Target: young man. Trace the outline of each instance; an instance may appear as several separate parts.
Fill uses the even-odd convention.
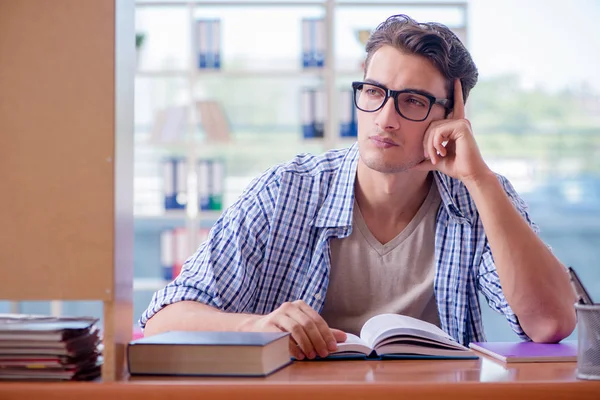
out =
[[[464,102],[477,79],[477,70],[467,50],[445,26],[436,23],[420,24],[405,16],[392,16],[375,30],[367,44],[364,80],[353,84],[358,115],[358,143],[349,149],[330,151],[319,157],[302,155],[283,165],[278,165],[257,178],[211,229],[210,237],[186,263],[180,277],[156,293],[141,321],[147,335],[174,329],[193,330],[291,331],[290,352],[297,358],[325,356],[350,332],[356,333],[369,317],[384,312],[405,314],[437,324],[462,344],[484,339],[478,292],[482,291],[491,307],[505,315],[513,330],[523,339],[553,343],[569,335],[575,327],[574,298],[565,269],[538,237],[523,202],[506,179],[493,173],[483,161],[464,111]]]

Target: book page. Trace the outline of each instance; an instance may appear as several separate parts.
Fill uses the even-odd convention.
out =
[[[334,352],[330,353],[332,354],[355,353],[361,353],[365,355],[369,355],[372,351],[372,348],[365,343],[361,338],[351,333],[347,333],[347,340],[344,342],[338,344],[338,349]]]
[[[363,326],[360,337],[370,346],[374,348],[382,341],[393,336],[408,335],[428,339],[462,349],[465,348],[455,341],[445,332],[438,327],[430,323],[410,317],[396,314],[382,314],[371,318]]]

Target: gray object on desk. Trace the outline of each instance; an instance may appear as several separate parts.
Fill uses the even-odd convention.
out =
[[[584,379],[600,380],[600,304],[595,304],[576,273],[573,268],[569,267],[568,270],[572,285],[578,298],[575,308],[577,313],[578,339],[577,378]]]

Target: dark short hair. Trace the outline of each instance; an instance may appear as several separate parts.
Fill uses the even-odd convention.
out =
[[[364,66],[364,74],[366,75],[371,58],[378,49],[385,45],[390,45],[408,54],[420,55],[428,59],[445,77],[449,98],[453,99],[454,88],[453,83],[457,77],[461,80],[464,101],[466,102],[469,92],[476,84],[478,77],[478,71],[468,51],[459,39],[449,28],[442,24],[433,22],[420,23],[405,15],[399,14],[390,17],[379,25],[372,33],[366,45],[367,56]]]

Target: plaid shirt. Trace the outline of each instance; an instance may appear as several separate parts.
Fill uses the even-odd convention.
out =
[[[285,302],[301,299],[320,313],[323,306],[328,284],[330,265],[329,238],[345,238],[351,233],[358,150],[356,144],[350,148],[330,151],[320,156],[301,155],[288,163],[276,166],[254,180],[236,202],[225,211],[210,231],[209,237],[185,263],[179,276],[164,288],[156,292],[140,321],[142,327],[155,313],[168,304],[184,300],[197,301],[227,312],[268,314]],[[474,203],[465,187],[460,181],[435,171],[435,177],[442,201],[437,215],[435,245],[435,269],[434,290],[442,329],[462,344],[485,340],[478,294],[478,290],[482,292],[492,308],[504,314],[513,330],[523,339],[528,339],[503,295],[488,241]],[[537,233],[537,228],[527,215],[527,207],[505,177],[497,176],[507,194],[519,212]]]

